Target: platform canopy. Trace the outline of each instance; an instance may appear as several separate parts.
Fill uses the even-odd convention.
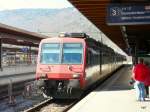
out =
[[[2,43],[17,45],[22,45],[33,46],[38,47],[39,43],[40,43],[41,39],[48,38],[50,37],[36,33],[28,31],[14,27],[10,26],[0,23],[0,39],[2,39]]]
[[[150,23],[150,19],[149,18],[149,23],[139,24],[123,24],[111,25],[107,23],[108,7],[113,4],[119,4],[119,7],[124,5],[135,6],[142,6],[145,8],[146,6],[150,13],[150,0],[67,0],[74,6],[89,20],[99,29],[110,39],[115,43],[123,50],[129,54],[132,52],[142,53],[149,54],[150,52],[150,25],[147,25]],[[149,16],[150,18],[150,15]]]

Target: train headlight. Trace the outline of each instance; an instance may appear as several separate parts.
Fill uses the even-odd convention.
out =
[[[74,73],[73,76],[73,78],[79,78],[80,76],[80,74],[78,73]]]

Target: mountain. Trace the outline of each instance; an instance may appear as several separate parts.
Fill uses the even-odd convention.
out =
[[[65,8],[63,9],[22,9],[12,10],[0,11],[0,22],[5,24],[13,26],[27,30],[35,32],[46,32],[51,34],[49,35],[54,35],[52,34],[60,32],[64,32],[79,31],[77,32],[84,31],[88,31],[90,26],[91,28],[92,26],[93,25],[84,18],[76,9],[72,8]]]
[[[65,8],[61,9],[22,9],[10,10],[0,11],[0,23],[6,24],[12,26],[27,30],[29,31],[36,32],[51,36],[59,36],[57,35],[61,32],[84,32],[88,34],[92,37],[98,40],[101,40],[101,36],[103,36],[103,43],[107,43],[108,46],[111,46],[116,47],[114,48],[118,50],[118,48],[103,34],[90,22],[78,11],[74,8]]]

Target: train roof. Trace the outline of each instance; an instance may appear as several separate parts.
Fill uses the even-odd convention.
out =
[[[56,43],[59,42],[84,42],[85,40],[81,38],[73,38],[67,37],[63,38],[55,37],[51,37],[53,38],[49,38],[43,39],[42,38],[41,43],[56,42]]]
[[[77,32],[73,33],[60,33],[59,37],[64,37],[77,38],[88,38],[89,37],[86,33],[82,33],[81,31],[81,33]]]

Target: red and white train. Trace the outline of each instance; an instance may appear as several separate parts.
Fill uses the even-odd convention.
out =
[[[104,79],[108,76],[114,71],[122,65],[125,60],[125,56],[119,54],[114,52],[111,48],[91,38],[89,38],[89,36],[84,33],[71,33],[69,34],[65,34],[64,37],[60,37],[43,39],[40,44],[39,47],[38,59],[37,64],[36,75],[36,79],[40,81],[42,85],[40,85],[44,88],[43,91],[45,95],[50,96],[54,98],[79,98],[85,90],[98,81],[100,81]]]

